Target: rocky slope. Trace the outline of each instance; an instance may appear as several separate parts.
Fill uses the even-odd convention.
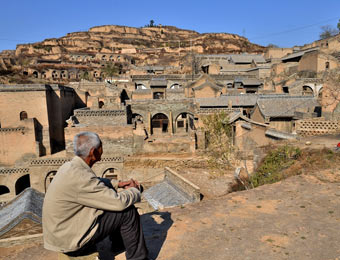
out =
[[[16,55],[29,55],[42,56],[61,55],[74,52],[89,53],[121,53],[128,52],[132,49],[142,50],[146,48],[160,48],[166,52],[189,52],[192,50],[197,53],[226,53],[249,52],[263,52],[264,47],[250,43],[246,38],[234,34],[220,33],[214,33],[200,34],[194,31],[184,30],[169,26],[161,27],[152,27],[138,28],[122,26],[107,25],[90,28],[88,32],[78,32],[70,33],[63,37],[56,39],[47,39],[41,42],[30,44],[17,45]]]
[[[238,53],[246,52],[251,53],[264,53],[265,47],[250,43],[246,38],[234,34],[220,33],[208,33],[202,34],[189,30],[185,30],[170,26],[162,26],[138,28],[122,26],[107,25],[90,28],[89,31],[69,33],[65,37],[48,39],[41,42],[17,45],[16,51],[4,51],[0,53],[0,83],[18,82],[30,79],[35,82],[34,78],[39,79],[52,79],[53,70],[66,71],[74,70],[80,73],[88,71],[93,75],[95,70],[103,69],[109,63],[113,63],[119,68],[119,72],[125,74],[140,74],[139,68],[143,66],[158,65],[171,67],[168,73],[184,73],[191,69],[191,58],[193,53],[197,54]],[[57,75],[58,81],[71,77]]]

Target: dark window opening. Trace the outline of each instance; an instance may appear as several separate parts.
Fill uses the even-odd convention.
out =
[[[0,185],[0,195],[7,194],[5,193],[10,193],[10,191],[8,187],[3,185]]]
[[[20,121],[25,120],[28,118],[28,115],[26,111],[22,111],[21,113],[20,111]]]
[[[153,97],[153,99],[164,99],[164,93],[162,92],[154,92]]]
[[[325,65],[325,69],[329,69],[330,65],[329,62],[326,62]]]
[[[21,177],[16,181],[15,188],[15,194],[17,195],[19,194],[24,190],[29,187],[30,187],[30,178],[29,174],[27,174]]]

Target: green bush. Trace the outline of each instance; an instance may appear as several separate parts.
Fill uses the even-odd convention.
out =
[[[274,183],[279,181],[287,177],[284,173],[283,170],[293,165],[296,160],[301,156],[301,151],[299,148],[285,145],[287,146],[280,147],[274,150],[269,152],[269,153],[264,159],[260,166],[250,178],[250,182],[256,187],[266,184]]]

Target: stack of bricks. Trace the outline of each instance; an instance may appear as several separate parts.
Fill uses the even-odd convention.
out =
[[[321,119],[309,119],[307,120],[300,120],[296,121],[296,132],[301,136],[311,136],[328,134],[332,134],[339,133],[340,131],[340,121],[332,121]]]

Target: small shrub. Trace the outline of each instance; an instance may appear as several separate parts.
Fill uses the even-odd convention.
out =
[[[284,146],[276,149],[270,152],[264,159],[260,166],[256,171],[250,178],[250,183],[252,183],[254,187],[257,187],[265,184],[274,183],[279,181],[287,177],[283,170],[293,165],[296,160],[301,156],[301,151],[299,148],[288,146]]]
[[[233,154],[233,149],[231,141],[232,135],[232,128],[229,122],[228,114],[224,112],[220,112],[205,116],[202,119],[204,125],[204,129],[206,136],[206,142],[207,146],[205,151],[209,158],[208,162],[211,168],[219,169],[222,170],[230,166]]]

